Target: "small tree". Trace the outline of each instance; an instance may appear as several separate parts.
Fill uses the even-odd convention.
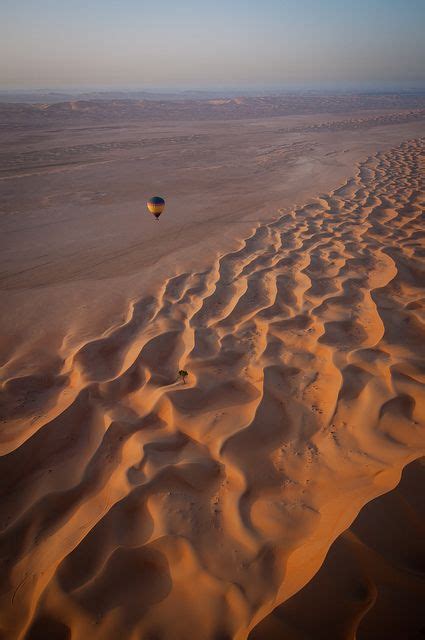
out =
[[[182,378],[184,385],[186,382],[186,380],[185,380],[188,375],[188,372],[184,370],[179,370],[178,375]]]

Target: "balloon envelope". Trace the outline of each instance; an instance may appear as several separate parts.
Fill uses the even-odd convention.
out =
[[[156,196],[154,196],[147,201],[147,207],[150,213],[152,213],[156,218],[160,218],[159,217],[163,211],[165,206],[165,201],[162,197]]]

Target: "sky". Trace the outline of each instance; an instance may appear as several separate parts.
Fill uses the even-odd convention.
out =
[[[425,0],[150,0],[0,0],[0,89],[33,88],[162,88],[179,89],[312,87],[317,88],[425,88]]]

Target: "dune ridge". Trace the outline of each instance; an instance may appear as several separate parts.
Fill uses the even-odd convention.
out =
[[[275,609],[271,615],[265,617],[249,635],[249,640],[303,640],[310,638],[316,640],[403,640],[420,638],[423,634],[423,604],[425,597],[424,549],[425,509],[425,496],[423,490],[425,478],[425,458],[420,458],[405,466],[400,483],[395,488],[365,505],[349,529],[342,533],[331,547],[321,568],[303,589]]]
[[[343,186],[311,203],[282,213],[277,221],[257,226],[236,252],[220,256],[212,267],[198,273],[183,272],[168,280],[157,294],[135,301],[124,322],[69,354],[65,343],[54,370],[45,374],[8,378],[2,384],[0,551],[4,579],[0,596],[1,632],[5,638],[147,638],[188,638],[196,628],[198,638],[246,638],[250,630],[279,604],[301,589],[318,570],[333,540],[350,525],[364,504],[397,485],[404,466],[425,453],[424,344],[424,201],[423,176],[425,139],[417,139],[367,159]],[[175,379],[181,367],[189,372],[187,384]]]
[[[424,107],[424,96],[422,91],[416,92],[370,94],[372,93],[322,94],[296,93],[292,94],[268,96],[243,96],[219,99],[209,99],[205,96],[191,97],[180,99],[173,98],[163,99],[158,96],[148,99],[141,97],[141,99],[105,96],[89,96],[73,99],[69,96],[64,96],[60,101],[52,100],[45,96],[46,102],[40,102],[44,97],[40,95],[29,101],[20,102],[19,94],[15,96],[15,101],[5,101],[0,98],[0,129],[3,122],[7,121],[9,127],[24,129],[35,124],[40,128],[48,127],[57,122],[68,125],[94,123],[104,124],[112,118],[130,122],[145,120],[153,122],[166,119],[175,120],[192,120],[195,112],[197,119],[210,120],[275,117],[285,115],[329,113],[341,113],[379,109],[416,110]]]
[[[339,120],[334,120],[313,124],[301,125],[301,126],[283,129],[280,131],[295,132],[300,132],[313,131],[317,132],[349,130],[356,130],[364,128],[370,128],[377,127],[389,124],[396,124],[405,122],[425,119],[425,109],[417,109],[407,112],[398,112],[345,119]]]

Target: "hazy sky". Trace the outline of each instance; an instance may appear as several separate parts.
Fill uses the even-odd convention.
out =
[[[0,0],[0,87],[64,87],[68,86],[139,87],[270,87],[298,85],[331,86],[425,86],[425,0],[151,0]]]

